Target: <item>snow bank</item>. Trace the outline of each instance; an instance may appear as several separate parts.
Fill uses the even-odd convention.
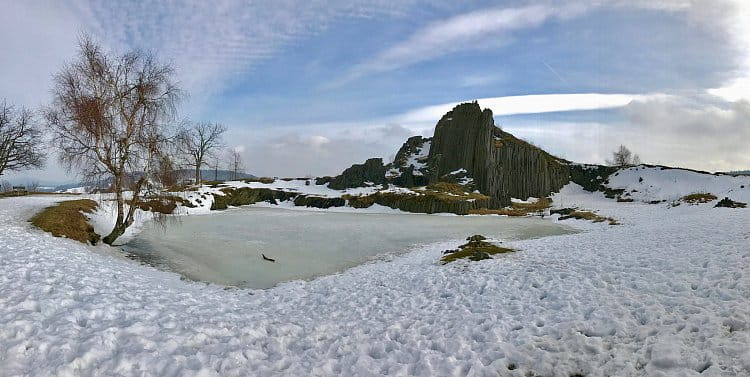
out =
[[[462,241],[428,246],[385,262],[372,263],[309,282],[291,282],[266,291],[231,289],[179,280],[179,276],[92,252],[106,247],[93,248],[32,229],[25,219],[58,198],[30,197],[0,199],[0,375],[120,376],[368,375],[471,376],[580,375],[595,376],[729,376],[750,375],[750,250],[747,230],[750,223],[750,210],[715,208],[710,204],[674,207],[636,203],[617,203],[569,184],[554,198],[556,203],[600,210],[623,221],[622,226],[592,226],[584,233],[511,243],[519,252],[483,262],[442,266],[437,262],[443,250],[456,247]]]
[[[712,193],[720,199],[726,197],[736,201],[750,203],[750,176],[743,176],[715,175],[680,169],[664,169],[657,167],[638,166],[620,170],[609,177],[608,187],[615,189],[624,189],[634,200],[644,202],[665,200],[666,201],[674,201],[686,195],[697,193]]]
[[[328,184],[322,185],[316,185],[314,179],[309,180],[297,179],[286,181],[277,178],[273,183],[267,184],[259,182],[231,181],[224,183],[224,186],[239,188],[245,187],[258,188],[265,188],[299,193],[313,196],[326,197],[340,197],[345,194],[356,195],[365,195],[373,193],[382,187],[376,186],[353,188],[342,190],[329,189]],[[308,186],[307,182],[311,183]]]

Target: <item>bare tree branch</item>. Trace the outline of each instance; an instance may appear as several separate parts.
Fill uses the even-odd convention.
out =
[[[17,171],[26,169],[39,168],[43,167],[45,158],[43,152],[44,146],[41,129],[34,121],[34,117],[31,112],[23,108],[19,111],[16,111],[4,101],[0,106],[0,176],[6,171]]]
[[[227,128],[217,123],[193,123],[186,126],[180,131],[177,142],[178,148],[182,157],[187,165],[195,169],[195,183],[199,184],[201,180],[201,168],[208,163],[208,158],[215,157],[215,153],[223,147],[223,142],[222,138]]]
[[[244,172],[244,166],[242,157],[240,152],[237,148],[233,148],[228,150],[227,158],[228,160],[228,169],[232,174],[232,180],[237,180],[240,174]]]
[[[641,163],[640,157],[636,154],[633,154],[625,145],[620,145],[617,151],[613,152],[613,156],[612,160],[607,160],[606,163],[611,166],[622,167],[637,165]]]

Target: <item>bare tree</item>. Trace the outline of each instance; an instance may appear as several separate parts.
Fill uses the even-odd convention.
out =
[[[162,188],[171,187],[177,185],[177,176],[172,158],[168,155],[164,154],[157,157],[155,176],[155,179],[158,181]]]
[[[103,238],[104,243],[111,244],[133,223],[136,205],[152,168],[154,159],[167,139],[165,133],[168,124],[174,117],[181,92],[173,81],[174,71],[171,66],[158,63],[152,55],[136,51],[117,56],[105,52],[86,35],[80,39],[78,55],[74,61],[68,64],[54,77],[53,102],[44,112],[55,147],[59,150],[60,161],[70,170],[78,170],[90,182],[111,178],[117,204],[116,222],[110,234]],[[127,188],[132,190],[131,204],[126,213],[124,192]],[[135,174],[143,170],[147,174]],[[132,185],[128,185],[128,180],[132,180]]]
[[[613,156],[612,160],[608,160],[606,161],[608,165],[619,167],[623,167],[637,165],[641,163],[640,157],[636,154],[633,154],[625,145],[620,145],[617,151],[613,152]]]
[[[29,111],[23,108],[19,111],[16,111],[4,101],[0,106],[0,176],[6,171],[17,171],[26,169],[43,167],[44,161],[42,132],[39,126],[35,124],[33,114]]]
[[[201,168],[209,163],[206,161],[215,154],[223,145],[222,137],[227,128],[217,123],[192,123],[180,131],[177,144],[181,155],[185,158],[187,165],[195,169],[195,183],[199,184],[201,180]]]
[[[30,181],[32,182],[27,182],[25,186],[27,192],[32,193],[37,192],[39,186],[39,182],[37,181]]]
[[[241,149],[237,147],[228,150],[228,163],[229,171],[232,172],[232,180],[237,180],[239,174],[243,172],[244,168],[241,153]]]
[[[215,156],[214,159],[213,166],[212,166],[214,169],[214,181],[218,181],[218,173],[220,165],[219,158]]]

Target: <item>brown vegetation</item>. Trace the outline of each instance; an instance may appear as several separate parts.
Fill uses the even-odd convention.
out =
[[[467,259],[473,261],[477,261],[487,259],[491,259],[490,255],[502,254],[516,251],[510,248],[501,247],[486,241],[486,238],[480,235],[476,235],[466,238],[469,242],[454,250],[447,250],[441,260],[445,264],[461,259]]]
[[[680,200],[687,203],[692,204],[696,204],[707,203],[719,199],[715,195],[708,193],[696,193],[684,196]]]
[[[94,232],[93,227],[88,223],[86,218],[83,213],[91,213],[96,209],[97,205],[95,201],[88,199],[64,201],[45,209],[33,217],[30,221],[35,226],[58,237],[64,237],[76,240],[85,243],[89,242],[94,245],[99,241],[100,236]]]
[[[601,216],[593,212],[567,208],[559,210],[553,211],[551,213],[557,213],[561,214],[559,220],[564,220],[572,218],[575,219],[591,221],[595,223],[607,222],[611,225],[619,225],[619,222],[615,218]]]
[[[464,191],[463,186],[455,184],[441,183],[422,189],[416,189],[412,192],[401,192],[379,191],[369,195],[343,195],[342,199],[348,200],[350,206],[357,208],[367,208],[375,204],[381,205],[409,212],[422,213],[431,213],[446,212],[460,214],[468,214],[472,209],[489,206],[489,196],[477,193]]]
[[[251,183],[256,182],[264,184],[271,184],[275,182],[275,179],[270,177],[260,177],[256,178],[251,178],[243,179],[243,181],[247,183]]]
[[[137,202],[136,207],[144,211],[149,211],[162,214],[172,214],[179,204],[181,204],[190,207],[193,205],[187,201],[175,196],[165,196],[163,197],[144,199]],[[132,205],[132,201],[128,201],[128,205]]]
[[[486,215],[502,215],[516,217],[525,216],[539,212],[551,207],[553,201],[549,198],[541,198],[532,203],[512,203],[510,207],[498,209],[492,209],[482,208],[469,211],[469,214]]]

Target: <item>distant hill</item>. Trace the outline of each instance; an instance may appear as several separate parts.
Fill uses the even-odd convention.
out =
[[[230,180],[233,176],[233,172],[228,170],[220,170],[216,171],[214,170],[202,169],[201,172],[202,178],[205,180]],[[175,171],[178,177],[178,180],[190,179],[194,179],[195,171],[191,169],[181,169]],[[237,179],[258,178],[251,174],[241,173],[237,173]]]
[[[217,170],[219,171],[202,169],[201,172],[203,180],[228,180],[232,179],[233,173],[232,171],[224,170]],[[71,189],[90,186],[91,185],[83,182],[76,182],[56,186],[52,188],[48,188],[44,191],[57,192],[62,192]],[[188,169],[181,169],[175,171],[179,181],[186,180],[193,180],[195,174],[194,170]],[[245,173],[237,173],[237,179],[258,178],[254,175]],[[105,187],[109,186],[112,179],[107,179],[94,186]],[[135,176],[139,178],[142,173],[136,173]]]
[[[742,170],[740,171],[734,171],[726,172],[726,174],[735,175],[750,175],[750,170]]]

